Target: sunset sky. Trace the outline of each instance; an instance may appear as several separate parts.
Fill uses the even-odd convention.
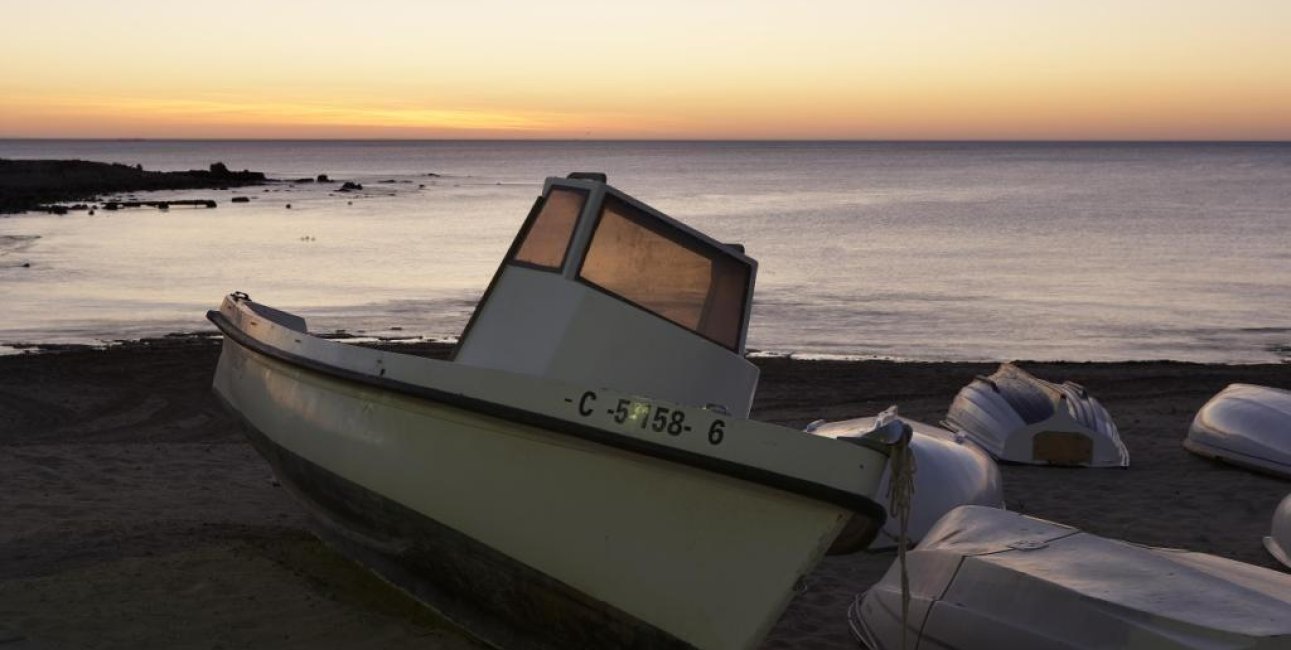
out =
[[[1040,0],[774,1],[533,2],[393,0],[351,1],[5,0],[0,30],[0,137],[299,138],[1106,139],[1291,139],[1291,0],[1147,0],[1048,2]]]

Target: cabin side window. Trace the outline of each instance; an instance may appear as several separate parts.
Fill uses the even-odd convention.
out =
[[[544,200],[541,208],[528,227],[514,257],[514,261],[549,270],[560,270],[563,265],[577,220],[586,200],[586,194],[575,190],[553,188]]]
[[[667,225],[612,197],[607,197],[578,276],[583,280],[737,352],[745,310],[745,299],[751,272],[747,265],[715,248]]]

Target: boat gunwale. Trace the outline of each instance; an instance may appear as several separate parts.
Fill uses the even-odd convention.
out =
[[[722,475],[835,505],[869,518],[875,522],[875,531],[881,529],[886,519],[886,510],[882,505],[868,497],[827,485],[762,468],[617,434],[600,428],[569,421],[561,418],[479,398],[338,367],[273,346],[252,336],[238,327],[219,311],[210,309],[206,316],[222,333],[244,348],[310,372],[341,380],[391,391],[403,395],[535,427],[551,433],[566,435],[613,448]],[[887,451],[868,441],[859,441],[867,448],[886,455]]]

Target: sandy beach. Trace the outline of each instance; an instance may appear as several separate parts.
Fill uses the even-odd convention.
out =
[[[209,385],[219,352],[218,341],[200,337],[170,337],[99,350],[77,349],[0,358],[0,644],[7,648],[350,648],[470,648],[476,644],[420,606],[315,540],[301,511],[212,398]],[[1210,462],[1187,453],[1179,444],[1196,409],[1228,383],[1239,381],[1291,388],[1291,364],[1233,366],[1145,362],[1137,363],[1022,363],[1041,377],[1080,381],[1112,411],[1132,456],[1129,470],[1089,470],[1005,466],[1003,470],[1008,508],[1128,541],[1202,551],[1275,569],[1260,544],[1275,506],[1291,489],[1291,483]],[[759,419],[800,427],[813,419],[867,415],[895,403],[908,418],[937,423],[958,389],[993,364],[807,361],[759,358],[763,373],[754,415]],[[843,612],[854,595],[878,579],[895,558],[893,553],[826,558],[764,644],[769,648],[853,648]],[[404,352],[441,356],[446,347],[428,344],[398,348]]]

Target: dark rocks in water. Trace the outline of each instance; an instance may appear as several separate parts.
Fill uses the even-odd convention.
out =
[[[341,192],[360,191],[364,189],[361,184],[347,181],[342,184],[342,185],[337,191]]]
[[[251,198],[244,196],[236,196],[231,199],[231,202],[236,203],[249,203]]]
[[[31,263],[29,262],[25,262],[20,266],[23,268],[29,268],[31,267]]]
[[[113,211],[125,208],[129,208],[152,207],[161,210],[167,210],[173,206],[184,206],[203,207],[208,209],[217,207],[217,202],[210,199],[192,199],[188,200],[156,201],[112,201],[103,203],[103,209]]]
[[[210,172],[203,172],[200,170],[191,170],[187,173],[195,175],[207,174],[211,177],[225,184],[230,180],[242,182],[241,184],[251,184],[245,181],[251,181],[262,182],[266,180],[265,174],[258,172],[252,172],[245,169],[239,172],[230,171],[225,164],[221,162],[217,162],[210,165]]]
[[[34,210],[51,203],[84,200],[107,194],[120,194],[143,191],[222,188],[260,184],[266,181],[264,173],[247,171],[237,172],[229,171],[223,163],[213,163],[208,170],[192,170],[184,172],[166,172],[144,171],[140,166],[75,160],[16,160],[0,159],[0,213]]]
[[[285,205],[286,209],[290,209],[292,208],[292,204],[288,203]]]
[[[327,174],[320,174],[315,178],[316,182],[322,183],[327,182],[331,182]]]
[[[437,178],[441,177],[441,175],[436,173],[426,173],[425,176],[430,177]]]
[[[398,182],[397,180],[393,179],[387,179],[379,181],[379,183],[386,184],[393,184]]]
[[[420,189],[424,189],[426,186],[423,184],[419,184],[418,187]]]
[[[310,178],[297,178],[290,182],[295,183],[314,183],[316,179]]]

